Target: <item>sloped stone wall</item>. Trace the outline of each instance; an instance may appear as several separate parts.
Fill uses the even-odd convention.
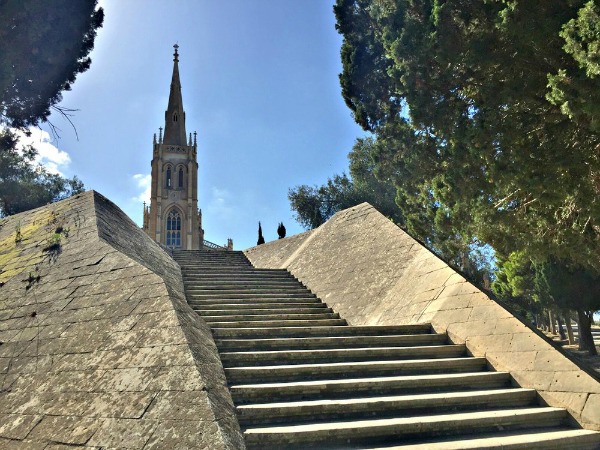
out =
[[[565,357],[518,319],[466,280],[433,254],[369,205],[364,204],[339,212],[326,223],[303,236],[301,245],[285,245],[286,239],[247,249],[246,254],[256,267],[273,268],[286,268],[352,325],[381,325],[431,323],[437,332],[446,332],[455,343],[465,343],[472,354],[486,357],[496,369],[509,371],[518,384],[524,387],[537,389],[542,398],[550,405],[567,408],[574,418],[587,428],[600,430],[600,383]]]
[[[98,193],[88,192],[74,198],[2,220],[0,228],[0,448],[57,449],[64,445],[77,448],[216,448],[243,448],[243,443],[214,343],[207,326],[186,304],[178,266],[121,211]]]

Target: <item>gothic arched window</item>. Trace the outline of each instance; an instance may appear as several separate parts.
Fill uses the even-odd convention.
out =
[[[178,187],[181,189],[183,189],[184,185],[184,175],[183,168],[181,168],[179,169],[178,180]]]
[[[181,247],[181,216],[178,211],[178,210],[174,208],[169,213],[167,217],[166,230],[166,247],[177,248]]]
[[[173,115],[173,121],[176,122],[178,121],[178,114],[175,112]]]
[[[168,167],[166,173],[166,180],[165,178],[166,186],[167,188],[171,188],[172,183],[172,179],[171,176],[172,176],[170,167]]]

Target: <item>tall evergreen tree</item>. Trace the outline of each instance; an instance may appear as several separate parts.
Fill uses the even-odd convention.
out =
[[[380,175],[391,178],[398,187],[398,200],[409,228],[419,231],[426,226],[423,221],[440,220],[468,240],[472,235],[506,253],[522,248],[542,260],[553,254],[578,265],[600,270],[600,198],[598,137],[592,124],[598,111],[592,107],[586,114],[576,115],[546,99],[553,92],[548,79],[562,70],[573,79],[584,79],[589,92],[600,92],[600,78],[586,71],[565,47],[565,36],[586,35],[585,49],[597,48],[597,36],[569,26],[586,6],[583,1],[544,0],[505,2],[435,2],[424,0],[338,0],[335,9],[339,30],[343,35],[342,58],[344,70],[341,76],[343,94],[358,123],[377,135],[376,163]]]
[[[265,243],[265,240],[263,236],[262,229],[260,221],[259,220],[258,229],[258,236],[257,245],[260,245]]]

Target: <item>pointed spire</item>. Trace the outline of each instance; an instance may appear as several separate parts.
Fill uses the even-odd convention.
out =
[[[185,114],[183,107],[178,65],[179,59],[178,48],[180,47],[175,43],[173,58],[173,69],[168,106],[165,115],[165,122],[164,143],[174,145],[186,145]]]
[[[189,133],[188,146],[192,146],[192,133]]]

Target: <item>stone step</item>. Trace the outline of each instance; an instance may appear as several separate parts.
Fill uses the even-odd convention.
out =
[[[498,431],[492,434],[488,433],[461,437],[431,439],[415,444],[404,444],[373,448],[361,446],[364,450],[477,450],[483,449],[498,450],[549,450],[553,449],[568,450],[598,450],[600,446],[600,433],[589,430],[558,427],[556,428],[544,428],[507,431]]]
[[[212,293],[201,293],[189,292],[187,296],[189,300],[200,299],[250,299],[261,298],[266,299],[297,298],[303,299],[312,298],[317,298],[309,292],[287,293],[282,292],[276,293],[219,293],[218,294]]]
[[[185,284],[194,282],[203,283],[226,283],[231,282],[238,283],[249,282],[254,283],[263,281],[268,282],[301,283],[296,279],[295,279],[288,274],[275,275],[271,274],[252,274],[197,274],[191,275],[187,274],[183,276]]]
[[[193,307],[201,308],[205,306],[222,306],[233,307],[238,304],[242,308],[248,305],[261,307],[263,305],[285,305],[301,305],[305,304],[322,305],[326,305],[321,300],[315,297],[305,299],[301,298],[267,298],[245,299],[220,299],[216,298],[212,299],[188,299],[188,303]]]
[[[335,313],[322,313],[317,311],[315,312],[300,314],[262,314],[256,315],[248,314],[226,315],[206,315],[202,317],[207,323],[217,322],[221,322],[225,321],[234,322],[261,321],[282,321],[280,320],[291,321],[316,320],[323,319],[340,319],[339,314]]]
[[[289,308],[259,309],[245,309],[241,310],[237,309],[207,309],[209,310],[193,308],[201,316],[236,316],[242,314],[244,318],[249,315],[256,316],[269,316],[318,314],[335,314],[336,318],[340,316],[331,310],[331,308],[296,308],[287,306]]]
[[[225,372],[249,448],[362,448],[395,443],[403,446],[419,442],[449,442],[456,433],[462,442],[486,437],[487,432],[521,437],[510,429],[523,426],[531,434],[539,427],[561,424],[566,411],[549,408],[528,408],[536,398],[534,390],[512,388],[509,373],[488,372],[486,359],[467,357],[464,345],[446,345],[446,336],[432,333],[431,325],[351,327],[285,269],[255,269],[242,252],[180,251],[173,256],[181,266],[188,302],[210,325],[224,365]]]
[[[235,311],[258,310],[289,309],[293,308],[306,309],[313,309],[320,310],[329,309],[325,303],[319,302],[312,302],[302,303],[298,302],[294,303],[287,302],[279,303],[268,302],[258,303],[217,303],[214,302],[210,303],[206,303],[197,305],[189,304],[196,310],[206,311],[221,310]]]
[[[505,388],[510,386],[510,375],[506,372],[472,372],[474,373],[412,375],[320,380],[234,385],[230,385],[230,390],[235,404],[280,402],[285,401],[348,398],[358,395],[365,394],[372,396],[377,395],[388,395],[406,393],[445,392]]]
[[[221,298],[227,298],[232,295],[236,296],[243,295],[250,295],[259,296],[266,295],[271,296],[276,295],[280,295],[284,297],[289,296],[307,296],[311,295],[310,291],[301,287],[277,287],[265,288],[259,285],[244,288],[240,287],[235,287],[229,288],[221,287],[213,289],[204,287],[204,286],[198,288],[189,286],[186,291],[192,296],[203,295],[217,295]]]
[[[248,262],[248,259],[243,255],[206,255],[174,255],[174,259],[179,262],[187,262],[210,261],[234,261],[232,262],[243,261]]]
[[[288,276],[274,276],[270,275],[266,276],[246,275],[236,275],[232,274],[231,276],[219,275],[199,275],[195,276],[183,275],[184,285],[193,284],[193,283],[210,285],[229,284],[240,284],[245,283],[249,284],[264,283],[281,283],[282,285],[295,284],[299,286],[303,286],[299,281]]]
[[[271,327],[267,328],[257,327],[252,327],[233,329],[220,329],[214,326],[212,330],[214,338],[235,338],[290,337],[329,336],[333,337],[340,336],[362,336],[393,335],[423,333],[431,333],[431,324],[402,325],[382,326],[348,326],[342,327],[336,326],[330,327],[325,324],[320,324],[313,327],[306,325],[298,325],[291,327]]]
[[[184,255],[178,254],[173,255],[175,260],[180,261],[204,261],[231,260],[236,261],[241,260],[248,261],[247,257],[243,254],[239,254],[228,252],[222,252],[215,254],[199,254],[195,255],[191,254]]]
[[[365,347],[404,346],[442,345],[447,342],[447,338],[446,334],[419,334],[415,335],[360,336],[332,337],[285,338],[249,339],[217,339],[216,342],[219,351],[262,349],[324,349]]]
[[[446,358],[376,361],[367,361],[328,363],[255,366],[225,367],[225,371],[228,382],[232,384],[247,383],[258,380],[262,382],[282,382],[301,381],[363,377],[447,373],[459,373],[483,371],[487,365],[486,358],[468,357],[459,357],[457,358]]]
[[[458,357],[464,355],[466,350],[464,345],[448,345],[433,346],[387,347],[354,348],[334,349],[289,350],[271,351],[256,351],[220,352],[222,362],[224,367],[235,367],[251,365],[269,365],[298,363],[303,364],[323,362],[342,362],[376,360],[375,361],[403,359],[444,358]]]
[[[223,269],[225,270],[241,268],[252,268],[251,264],[247,261],[196,261],[195,262],[177,261],[177,262],[182,269],[205,269],[212,270]]]
[[[248,428],[243,431],[247,446],[251,448],[263,448],[268,447],[289,449],[309,443],[313,445],[321,445],[321,448],[329,448],[328,444],[357,444],[376,441],[383,442],[392,438],[401,442],[406,439],[438,435],[442,433],[449,433],[461,436],[490,431],[509,429],[514,430],[560,426],[566,418],[566,410],[557,408],[541,407],[539,408],[523,408],[478,412],[464,412],[449,414],[365,420],[326,422],[306,425],[294,425]]]
[[[306,327],[327,326],[346,326],[347,324],[346,320],[342,319],[316,319],[314,320],[281,320],[259,321],[220,322],[214,322],[210,323],[210,328],[255,328],[257,327],[266,328],[275,327],[273,328],[288,327],[301,327],[308,326]]]
[[[251,288],[260,287],[267,288],[265,287],[282,288],[300,288],[307,289],[296,280],[292,279],[270,280],[263,280],[259,279],[253,280],[215,280],[211,281],[203,280],[192,280],[186,279],[184,282],[184,287],[189,288],[220,289],[224,287],[227,288]]]
[[[175,260],[181,263],[186,263],[209,262],[233,262],[233,263],[242,261],[248,263],[248,259],[242,255],[233,255],[225,257],[216,257],[211,255],[210,257],[200,256],[184,256],[174,255]]]
[[[504,389],[402,395],[357,397],[348,399],[318,400],[242,405],[236,407],[236,413],[241,425],[250,426],[284,423],[316,422],[355,419],[365,417],[371,419],[389,416],[400,417],[429,414],[439,414],[463,410],[511,408],[529,406],[533,405],[536,399],[536,391],[532,389],[510,388]]]
[[[199,274],[227,274],[238,273],[243,274],[250,273],[258,275],[267,274],[290,274],[286,269],[257,269],[249,265],[242,264],[238,265],[223,265],[221,266],[209,264],[204,265],[196,264],[188,264],[181,267],[182,273],[193,273],[197,272]]]

